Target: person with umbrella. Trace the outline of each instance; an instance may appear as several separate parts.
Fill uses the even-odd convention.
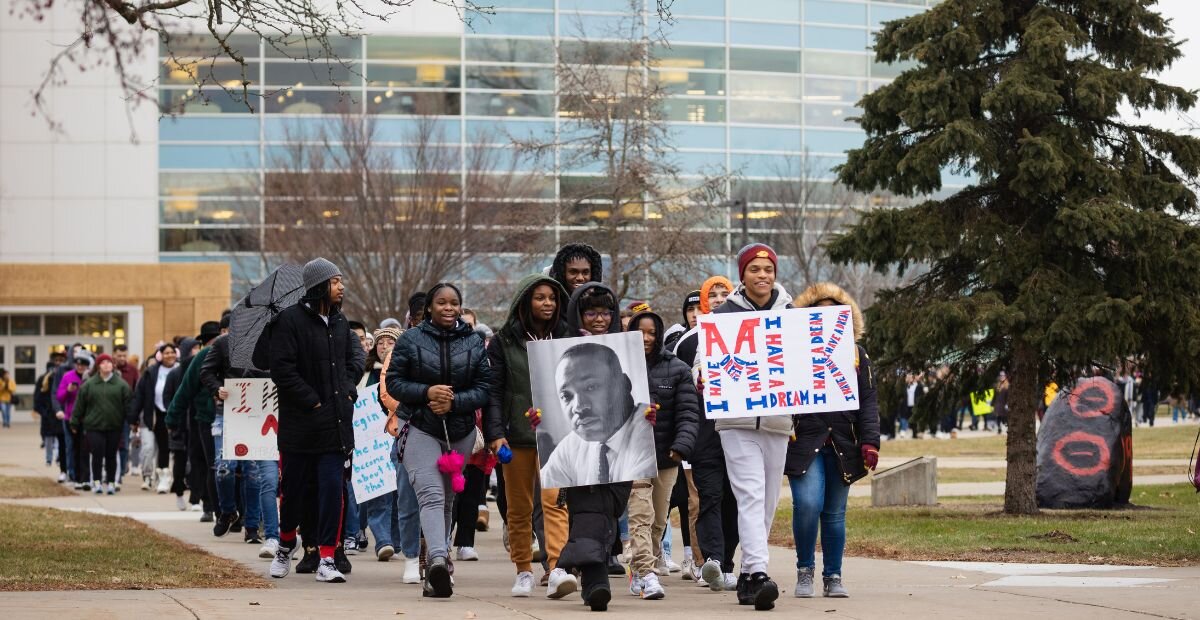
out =
[[[320,558],[316,576],[317,582],[344,583],[346,578],[334,563],[343,501],[345,464],[354,450],[352,418],[357,383],[364,369],[365,355],[340,308],[346,288],[340,270],[328,260],[319,257],[305,264],[302,272],[305,291],[300,303],[282,310],[269,331],[269,364],[271,378],[277,386],[279,401],[278,437],[281,467],[280,541],[269,574],[280,579],[290,572],[298,525],[307,506],[304,500],[309,482],[316,483],[317,539]]]

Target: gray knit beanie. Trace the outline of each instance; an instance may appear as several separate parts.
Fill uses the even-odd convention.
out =
[[[311,289],[319,284],[327,281],[336,276],[341,276],[342,274],[338,268],[331,262],[323,258],[319,257],[307,262],[303,268],[303,281],[305,290]]]

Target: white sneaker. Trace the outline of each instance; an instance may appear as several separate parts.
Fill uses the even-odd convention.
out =
[[[479,561],[479,556],[473,547],[463,546],[457,548],[456,559],[458,561]]]
[[[92,482],[91,487],[95,494],[103,494],[104,492],[103,486],[101,482],[97,480]]]
[[[659,600],[665,597],[665,589],[661,584],[657,574],[651,573],[642,578],[642,584],[641,597],[646,600]]]
[[[385,545],[376,551],[377,559],[378,561],[385,562],[389,561],[395,554],[395,548],[391,545]]]
[[[176,496],[176,506],[179,511],[185,511],[188,509],[188,505],[185,500],[183,496]]]
[[[682,567],[678,564],[668,557],[669,558],[665,558],[665,565],[669,573],[678,573],[682,571]]]
[[[117,492],[118,488],[115,483],[108,483],[104,492],[108,495],[113,495]]]
[[[706,583],[711,590],[718,592],[724,590],[724,584],[722,578],[721,565],[715,559],[708,559],[701,568],[701,575],[704,583]]]
[[[546,597],[552,599],[558,599],[562,598],[578,589],[578,581],[574,575],[560,568],[556,568],[551,571],[548,579],[547,592]]]
[[[693,570],[694,568],[694,564],[691,556],[689,555],[685,557],[685,558],[681,568],[682,575],[681,576],[683,580],[687,581],[694,580]]]
[[[333,558],[322,558],[316,572],[316,581],[327,583],[345,583],[345,577],[336,567]]]
[[[528,571],[522,571],[517,574],[511,593],[513,597],[530,597],[531,595],[534,582],[532,572]]]
[[[287,576],[290,572],[291,554],[292,550],[277,546],[276,544],[276,551],[273,556],[273,560],[270,566],[269,573],[272,578],[282,578]]]
[[[203,512],[203,508],[201,503],[193,503],[195,504],[190,504],[188,510],[192,512]],[[183,496],[178,496],[181,498]]]
[[[668,566],[665,562],[663,558],[660,557],[655,559],[655,563],[653,569],[652,569],[655,574],[659,576],[668,576],[670,572]]]
[[[169,469],[158,469],[158,476],[159,480],[156,489],[156,494],[164,494],[168,493],[172,484],[172,478]]]
[[[63,483],[67,481],[67,475],[65,472],[61,472],[58,477],[57,479],[59,483]]]
[[[629,591],[632,596],[641,596],[644,588],[644,581],[636,572],[631,570],[629,573]]]
[[[414,557],[414,558],[405,558],[405,568],[403,573],[402,582],[406,584],[421,584],[420,571],[420,559]]]
[[[268,538],[260,548],[259,553],[259,558],[269,559],[274,558],[279,549],[279,544],[278,539]]]
[[[737,576],[733,573],[726,573],[723,575],[724,587],[724,591],[735,591],[737,586]]]
[[[140,489],[144,491],[149,491],[151,487],[151,479],[148,475],[147,477],[143,477],[143,481],[141,485],[140,484]]]

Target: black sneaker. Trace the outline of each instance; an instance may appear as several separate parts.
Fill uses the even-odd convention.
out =
[[[310,574],[316,572],[320,559],[319,552],[317,546],[304,546],[304,554],[302,558],[297,564],[295,568],[295,572],[303,574]]]
[[[250,529],[246,528],[244,535],[244,541],[248,544],[262,544],[262,540],[259,533],[258,529]]]
[[[437,598],[449,598],[453,593],[450,571],[445,557],[435,557],[429,561],[426,573],[426,579],[423,588],[423,596]]]
[[[338,571],[346,575],[352,574],[352,566],[344,551],[343,547],[339,545],[334,549],[334,561]]]
[[[207,523],[214,522],[214,513],[205,511],[202,515],[198,521],[202,523]]]
[[[617,556],[609,556],[607,564],[607,572],[609,576],[626,576],[626,571],[624,566],[620,562]]]
[[[367,536],[365,532],[359,532],[357,540],[357,550],[360,552],[366,551],[369,546],[369,542]]]
[[[739,605],[749,605],[753,604],[753,594],[751,590],[750,574],[746,573],[741,573],[738,578],[736,588],[736,594]]]
[[[236,511],[235,513],[223,514],[219,515],[213,527],[213,533],[215,537],[222,537],[228,533],[238,518]]]
[[[611,598],[611,590],[606,582],[594,585],[588,589],[582,594],[585,604],[590,607],[591,611],[598,612],[606,611]]]
[[[777,585],[765,572],[757,572],[749,577],[749,589],[752,594],[752,602],[756,610],[760,611],[764,611],[773,609],[779,596],[779,590]]]
[[[229,531],[234,533],[238,533],[243,530],[244,522],[244,516],[239,514],[236,519],[231,525]]]

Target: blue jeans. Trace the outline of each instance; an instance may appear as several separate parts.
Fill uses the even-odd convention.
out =
[[[668,519],[664,530],[664,534],[661,542],[663,559],[669,559],[672,555],[672,536],[673,532],[670,520]]]
[[[245,462],[248,473],[246,486],[247,490],[247,526],[250,526],[250,518],[251,506],[257,505],[261,518],[255,520],[261,523],[264,538],[279,540],[279,511],[278,504],[279,478],[279,462],[269,460]],[[257,497],[249,493],[251,488],[257,488]]]
[[[344,483],[347,500],[347,509],[343,526],[344,532],[343,536],[347,539],[357,538],[360,518],[359,511],[359,507],[354,492],[352,481],[346,480]]]
[[[240,468],[243,473],[244,481],[242,492],[245,509],[245,525],[251,529],[257,529],[261,516],[259,502],[244,501],[249,497],[258,497],[259,491],[249,475],[248,461],[232,460],[225,459],[223,453],[223,416],[218,415],[212,424],[212,428],[215,432],[213,438],[216,458],[214,462],[215,484],[217,492],[218,510],[221,514],[231,514],[237,511],[238,503],[238,493],[236,473]]]
[[[10,426],[11,420],[11,414],[12,406],[11,402],[0,403],[0,417],[2,417],[2,422],[4,427]]]
[[[831,446],[825,445],[820,451],[804,475],[789,477],[793,506],[793,533],[796,545],[797,559],[797,568],[815,568],[815,550],[819,525],[823,557],[823,576],[840,575],[846,538],[845,529],[845,517],[849,488],[840,479],[836,453]]]
[[[73,482],[79,482],[76,479],[75,458],[75,440],[70,431],[68,420],[60,420],[63,428],[64,446],[59,447],[66,450],[66,464],[69,479]]]

